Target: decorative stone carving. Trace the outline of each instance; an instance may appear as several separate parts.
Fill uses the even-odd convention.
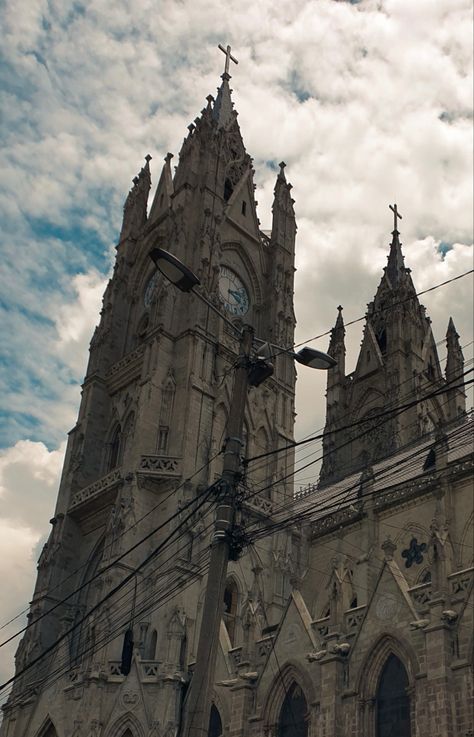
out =
[[[121,469],[114,469],[113,471],[92,484],[79,491],[74,495],[70,505],[70,510],[74,509],[81,504],[98,496],[103,492],[119,484],[123,480],[122,478]]]

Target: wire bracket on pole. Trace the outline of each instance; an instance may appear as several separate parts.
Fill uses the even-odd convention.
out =
[[[231,528],[226,531],[227,542],[229,547],[229,559],[236,562],[240,557],[245,547],[250,543],[250,539],[245,529],[242,525],[234,524]]]

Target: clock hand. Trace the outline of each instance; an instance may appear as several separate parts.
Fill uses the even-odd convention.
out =
[[[229,288],[228,293],[233,296],[235,300],[239,303],[243,302],[242,301],[243,296],[241,291],[238,292],[230,289]]]

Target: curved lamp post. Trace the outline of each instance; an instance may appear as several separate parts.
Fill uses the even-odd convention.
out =
[[[228,563],[229,559],[237,559],[240,548],[235,546],[235,493],[241,476],[240,462],[245,405],[248,387],[257,386],[273,373],[273,367],[269,360],[273,355],[271,349],[291,355],[297,362],[312,368],[328,369],[336,364],[333,358],[323,352],[307,347],[300,349],[297,353],[257,339],[261,347],[254,357],[251,356],[254,334],[253,328],[245,324],[241,330],[195,288],[201,284],[198,277],[175,256],[160,248],[153,248],[148,255],[165,278],[183,292],[192,292],[231,326],[240,337],[239,358],[237,362],[226,433],[227,437],[222,476],[219,488],[219,503],[217,509],[211,548],[210,562],[195,667],[185,702],[182,737],[203,737],[208,734],[211,704],[209,698],[213,685]]]

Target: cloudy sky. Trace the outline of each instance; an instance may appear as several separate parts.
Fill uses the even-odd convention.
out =
[[[187,127],[219,84],[224,59],[216,44],[230,44],[240,63],[231,70],[233,95],[247,151],[254,157],[261,225],[267,229],[277,164],[284,158],[296,203],[298,223],[296,297],[299,342],[325,332],[334,324],[337,304],[343,303],[346,322],[360,316],[373,296],[386,260],[393,217],[387,206],[396,201],[403,216],[400,229],[405,256],[418,291],[472,269],[472,24],[470,0],[366,0],[356,3],[331,0],[294,0],[288,4],[265,0],[96,0],[92,3],[60,0],[12,0],[3,8],[2,79],[3,140],[0,193],[2,263],[0,313],[2,348],[0,455],[0,576],[2,580],[1,623],[24,608],[33,589],[36,559],[52,516],[66,433],[74,425],[90,339],[113,258],[124,198],[147,153],[151,153],[153,180],[156,185],[164,154],[178,151]],[[467,359],[472,357],[472,280],[467,277],[424,296],[437,341],[443,341],[449,316],[453,315]],[[300,369],[297,434],[301,437],[323,425],[324,377]],[[347,371],[353,368],[363,329],[360,323],[348,329]],[[0,679],[11,672],[12,649],[0,654]],[[326,350],[327,337],[311,344]]]

